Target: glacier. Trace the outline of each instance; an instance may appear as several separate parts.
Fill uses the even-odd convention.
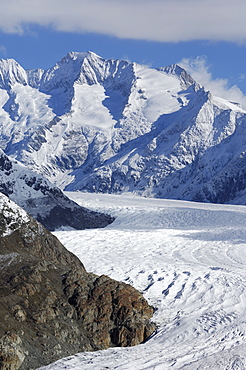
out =
[[[158,325],[157,333],[144,344],[128,348],[114,348],[97,352],[84,352],[64,358],[41,369],[44,370],[63,370],[67,369],[82,370],[100,370],[104,369],[131,370],[162,370],[166,369],[187,370],[209,369],[220,370],[243,370],[246,366],[246,327],[245,318],[246,286],[245,273],[246,255],[245,206],[212,204],[174,200],[146,198],[130,194],[93,194],[69,191],[68,196],[75,201],[97,211],[111,213],[116,219],[112,224],[103,229],[76,231],[56,231],[55,234],[65,246],[82,260],[87,270],[97,274],[104,273],[114,278],[132,285],[139,290],[155,309],[153,319]]]

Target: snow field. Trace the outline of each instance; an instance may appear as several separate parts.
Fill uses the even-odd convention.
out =
[[[106,274],[113,278],[130,284],[142,292],[146,298],[156,309],[153,319],[158,325],[157,333],[145,344],[129,348],[117,348],[91,353],[82,353],[62,360],[43,368],[47,370],[82,369],[158,370],[169,369],[246,369],[246,322],[245,318],[246,308],[246,278],[245,274],[246,254],[245,207],[241,206],[217,205],[124,196],[78,193],[66,193],[74,200],[82,205],[96,210],[105,211],[117,217],[113,224],[104,229],[77,231],[59,231],[55,233],[65,246],[82,260],[87,270],[99,274]]]
[[[104,88],[99,85],[94,85],[90,86],[86,85],[75,85],[74,89],[75,95],[72,107],[73,115],[71,120],[75,126],[79,126],[79,122],[83,122],[87,124],[85,125],[96,127],[105,131],[111,130],[114,126],[115,122],[110,115],[108,109],[101,103],[107,98],[105,95]]]

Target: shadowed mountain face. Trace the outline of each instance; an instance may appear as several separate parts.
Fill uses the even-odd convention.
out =
[[[52,362],[59,358],[83,351],[89,351],[103,349],[113,346],[131,346],[145,341],[155,330],[155,325],[149,321],[153,311],[141,294],[129,285],[115,281],[106,276],[97,276],[87,272],[79,259],[66,250],[58,240],[43,227],[7,198],[3,194],[0,198],[0,268],[1,272],[0,281],[0,370],[29,370]]]
[[[37,220],[50,230],[54,230],[62,226],[69,226],[77,229],[96,228],[105,227],[114,220],[111,216],[96,212],[91,211],[85,208],[80,206],[65,196],[61,190],[53,185],[41,175],[39,175],[29,170],[23,165],[11,159],[0,150],[0,191],[6,195],[24,209]]]
[[[132,192],[146,196],[227,203],[237,202],[242,204],[246,202],[244,158],[246,150],[245,145],[245,111],[237,104],[213,96],[196,83],[183,69],[176,65],[154,69],[120,60],[106,60],[90,52],[87,53],[70,53],[54,66],[46,71],[40,70],[25,71],[18,63],[12,60],[0,60],[0,146],[6,154],[20,161],[36,172],[43,175],[62,189],[113,193]]]

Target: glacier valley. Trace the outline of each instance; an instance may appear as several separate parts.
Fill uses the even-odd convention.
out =
[[[156,69],[122,60],[106,60],[91,52],[81,53],[71,52],[48,70],[24,70],[14,59],[0,60],[0,167],[1,173],[0,190],[52,230],[61,242],[82,261],[87,271],[100,275],[104,274],[137,288],[155,309],[153,320],[158,326],[157,331],[146,343],[129,348],[111,348],[104,351],[79,353],[42,368],[42,370],[85,369],[154,370],[173,369],[194,370],[211,368],[221,370],[241,370],[246,368],[246,280],[245,276],[246,254],[245,208],[246,200],[246,111],[237,103],[214,96],[197,83],[186,71],[176,64]],[[52,222],[58,213],[59,222]]]
[[[116,369],[123,370],[204,369],[243,370],[246,365],[246,344],[245,340],[246,330],[245,318],[246,286],[245,271],[246,257],[245,206],[207,204],[173,200],[164,200],[144,198],[131,195],[121,195],[66,193],[75,201],[97,211],[111,213],[116,219],[112,224],[103,229],[76,231],[56,231],[55,233],[65,246],[82,260],[87,270],[97,274],[106,274],[114,278],[131,284],[140,291],[156,309],[153,319],[158,325],[157,333],[144,344],[129,348],[112,348],[104,351],[83,353],[63,359],[41,369],[46,370],[82,369],[91,370]]]

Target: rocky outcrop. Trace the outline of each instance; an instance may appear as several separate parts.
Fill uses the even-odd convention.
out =
[[[0,368],[3,370],[12,370],[19,369],[23,362],[27,353],[23,350],[22,345],[22,341],[21,339],[18,335],[9,333],[8,331],[4,336],[1,337],[0,342]]]
[[[107,348],[111,346],[131,346],[145,341],[155,331],[155,324],[149,321],[153,311],[141,294],[129,285],[115,281],[106,276],[97,276],[86,271],[83,265],[76,256],[66,250],[56,237],[49,233],[44,227],[29,216],[22,217],[20,211],[11,228],[6,227],[10,220],[11,214],[16,214],[18,208],[11,209],[11,203],[6,197],[6,201],[1,203],[0,212],[0,269],[1,273],[0,278],[0,370],[30,370],[52,362],[60,358],[82,351],[92,351]]]

